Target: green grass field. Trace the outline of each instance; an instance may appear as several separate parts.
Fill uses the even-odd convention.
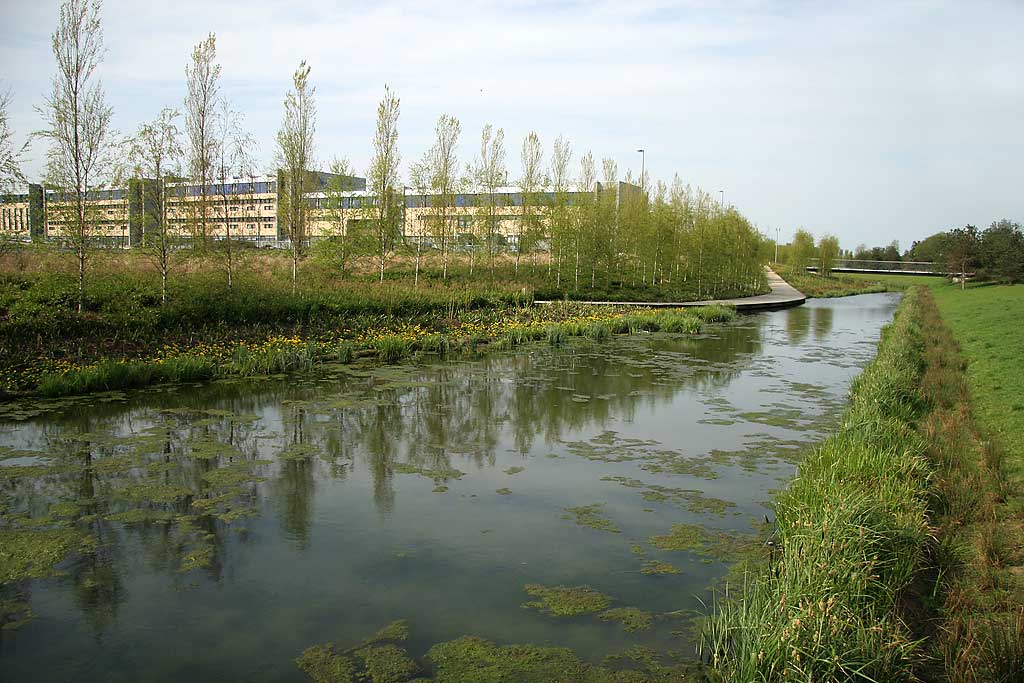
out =
[[[1024,475],[1024,345],[1021,332],[1024,315],[1024,285],[1009,286],[977,284],[963,290],[951,285],[935,287],[933,291],[943,318],[952,329],[969,364],[968,374],[976,416],[984,428],[999,439],[1018,480]]]

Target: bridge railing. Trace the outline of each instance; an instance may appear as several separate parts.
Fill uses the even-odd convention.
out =
[[[853,270],[895,272],[905,272],[943,274],[947,272],[945,268],[933,262],[877,260],[853,259],[836,259],[833,263],[833,270]],[[818,270],[820,263],[819,258],[811,258],[807,269]]]

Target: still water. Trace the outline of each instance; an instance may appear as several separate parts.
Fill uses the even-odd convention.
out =
[[[838,420],[852,379],[873,356],[880,330],[898,302],[891,294],[816,301],[791,310],[747,316],[694,337],[657,334],[570,343],[560,349],[537,344],[468,361],[430,361],[398,367],[338,366],[315,376],[239,380],[0,408],[0,527],[49,530],[71,553],[52,575],[5,586],[0,600],[28,605],[35,617],[16,629],[0,631],[0,679],[7,681],[125,681],[304,680],[292,660],[308,646],[327,641],[353,645],[396,618],[409,621],[409,654],[420,657],[432,644],[471,633],[501,643],[527,642],[570,647],[588,662],[638,644],[693,656],[692,619],[722,586],[740,547],[758,547],[772,496],[793,474],[799,449],[820,438]],[[651,628],[633,633],[594,614],[559,618],[525,606],[525,585],[590,586],[612,598],[614,607],[635,607],[653,615]],[[661,550],[651,537],[668,534],[674,524],[698,525],[722,542],[691,550]]]

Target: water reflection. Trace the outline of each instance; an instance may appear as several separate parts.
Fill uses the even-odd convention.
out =
[[[790,344],[797,345],[804,343],[809,333],[811,324],[812,309],[806,306],[788,310],[786,318],[786,328]]]
[[[698,337],[648,335],[592,344],[578,340],[563,350],[540,345],[474,360],[403,367],[339,366],[318,377],[220,382],[204,386],[59,402],[59,410],[2,425],[1,534],[44,530],[55,536],[32,541],[69,557],[56,578],[10,582],[3,590],[33,600],[40,617],[0,643],[0,666],[58,681],[65,671],[40,656],[48,648],[73,662],[89,661],[112,679],[140,671],[88,646],[87,633],[123,648],[140,647],[134,634],[142,626],[163,646],[222,636],[226,619],[235,619],[254,640],[237,660],[202,659],[199,678],[239,677],[255,658],[268,678],[295,677],[289,662],[305,645],[323,640],[319,618],[356,641],[377,619],[414,618],[428,642],[476,631],[503,641],[545,638],[599,657],[613,646],[671,643],[671,622],[648,635],[626,636],[604,623],[556,624],[519,609],[528,580],[598,585],[621,600],[655,610],[700,608],[694,597],[726,569],[695,557],[678,578],[640,575],[638,561],[661,557],[654,548],[640,559],[631,549],[677,522],[706,522],[723,529],[744,529],[768,511],[760,505],[789,473],[777,454],[796,439],[815,438],[811,418],[826,420],[838,411],[855,364],[867,362],[873,349],[857,345],[876,334],[892,311],[893,299],[875,299],[873,307],[821,304],[748,318]],[[563,521],[565,506],[604,503],[623,533],[616,536]],[[149,663],[146,677],[173,680],[175,670],[150,643],[140,657]],[[270,614],[260,615],[253,592],[279,597]],[[767,411],[801,417],[775,422],[759,417]],[[748,451],[742,463],[713,455]]]
[[[815,340],[820,342],[825,341],[832,330],[833,324],[834,311],[831,307],[818,306],[813,309],[813,325]]]

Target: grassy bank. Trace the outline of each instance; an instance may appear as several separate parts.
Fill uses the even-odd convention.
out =
[[[881,283],[865,281],[836,274],[826,277],[811,272],[796,270],[786,267],[779,267],[776,272],[787,282],[810,298],[822,298],[841,297],[862,294],[889,291],[887,286]]]
[[[1011,572],[999,570],[1012,550],[997,540],[1008,525],[993,513],[996,501],[1009,495],[998,451],[984,447],[972,422],[958,351],[941,322],[929,292],[920,288],[909,291],[881,340],[877,358],[853,384],[849,407],[837,432],[807,454],[794,481],[776,500],[776,533],[769,560],[748,575],[744,584],[720,601],[704,632],[702,651],[728,680],[793,681],[864,680],[1015,680],[1024,667],[1018,632],[1024,623],[1008,606],[1018,594],[1010,583]],[[969,646],[970,658],[961,657],[957,650]]]
[[[890,291],[903,291],[915,286],[926,286],[930,287],[946,285],[948,281],[943,277],[908,275],[895,275],[856,273],[834,273],[827,277],[809,271],[797,271],[790,268],[780,266],[776,272],[790,284],[811,298],[829,298]]]
[[[934,295],[943,318],[952,330],[968,363],[967,374],[974,401],[974,413],[984,429],[995,437],[1011,457],[1009,463],[1018,479],[1024,478],[1024,368],[1022,364],[1020,322],[1024,317],[1024,285],[971,284],[965,291],[952,286],[934,289]]]
[[[314,344],[317,358],[329,356],[344,342],[375,349],[377,338],[443,335],[454,339],[474,337],[476,327],[489,339],[505,333],[512,322],[522,325],[559,322],[601,314],[567,307],[528,312],[536,291],[559,295],[558,300],[588,299],[627,300],[687,300],[697,297],[685,281],[651,284],[599,281],[574,293],[550,286],[547,263],[526,258],[518,269],[504,256],[487,265],[454,258],[443,280],[439,261],[427,256],[416,275],[413,263],[400,257],[391,264],[383,283],[362,263],[343,272],[311,258],[302,264],[298,286],[293,289],[289,261],[280,255],[242,250],[229,289],[223,263],[213,253],[201,257],[178,253],[165,301],[161,300],[160,278],[152,263],[139,253],[99,252],[92,255],[84,296],[84,311],[78,312],[77,273],[69,254],[34,247],[0,257],[0,392],[11,394],[34,390],[44,381],[51,390],[58,391],[53,377],[87,370],[78,386],[123,385],[133,375],[142,383],[215,375],[230,357],[284,338]],[[750,283],[733,293],[754,293],[760,283]],[[252,358],[237,358],[233,365],[246,366]],[[273,366],[265,352],[256,361]],[[283,363],[287,367],[306,362],[300,359]]]
[[[482,323],[479,315],[447,320],[444,331],[407,323],[399,327],[370,328],[347,336],[337,333],[307,337],[272,337],[259,342],[196,344],[186,349],[164,346],[156,356],[134,360],[105,359],[96,363],[40,374],[38,383],[28,389],[50,397],[143,386],[155,383],[193,381],[229,376],[246,376],[309,371],[326,362],[350,363],[356,357],[374,356],[384,363],[396,363],[413,356],[427,354],[442,357],[473,352],[488,344],[504,350],[531,341],[543,340],[558,346],[572,336],[603,340],[614,334],[635,334],[643,332],[699,333],[704,323],[732,320],[736,314],[733,308],[718,306],[688,309],[629,310],[564,303],[548,306],[505,310],[501,316]]]

